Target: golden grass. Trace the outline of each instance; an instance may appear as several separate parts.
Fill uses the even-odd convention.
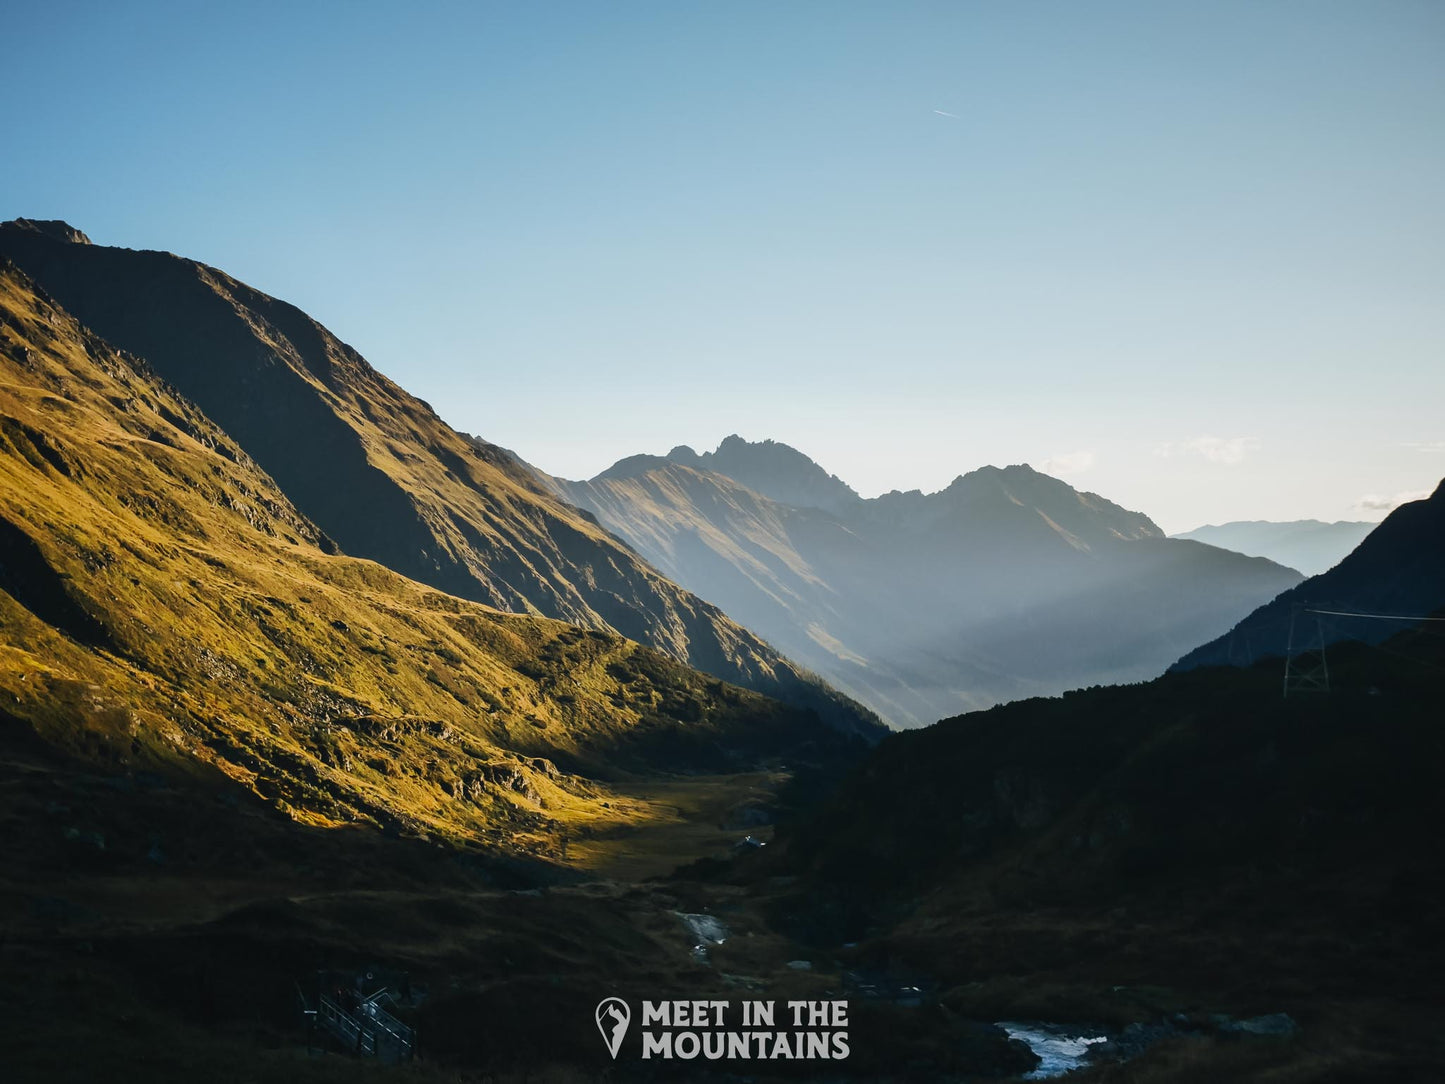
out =
[[[621,794],[589,777],[617,745],[678,726],[679,715],[697,732],[762,726],[789,713],[771,701],[676,665],[622,638],[536,617],[509,615],[426,588],[371,562],[325,552],[323,538],[231,440],[135,362],[92,336],[13,273],[0,274],[0,513],[37,544],[60,589],[102,625],[110,643],[97,648],[80,644],[0,592],[0,704],[58,747],[113,767],[158,769],[232,780],[308,825],[368,824],[407,834],[558,856],[562,838],[675,815],[665,797]]]
[[[764,841],[771,837],[771,827],[730,827],[729,814],[739,806],[772,798],[787,781],[787,773],[772,772],[690,777],[684,780],[641,780],[622,789],[630,798],[634,817],[619,818],[615,825],[594,822],[587,837],[570,844],[566,857],[571,862],[601,875],[622,880],[639,880],[668,873],[679,864],[679,857],[726,853],[748,833]]]

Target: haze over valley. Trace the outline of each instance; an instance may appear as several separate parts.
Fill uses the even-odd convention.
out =
[[[1193,646],[1221,633],[1255,607],[1301,579],[1294,570],[1199,543],[1168,539],[1150,519],[1022,465],[971,470],[938,494],[895,492],[865,501],[843,482],[785,443],[750,443],[734,435],[703,455],[681,446],[664,457],[640,455],[625,459],[587,483],[550,479],[558,494],[589,512],[667,575],[717,604],[785,652],[899,726],[910,727],[1020,697],[1152,678]]]

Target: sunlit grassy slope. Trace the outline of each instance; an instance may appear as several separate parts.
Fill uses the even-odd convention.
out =
[[[89,329],[139,358],[204,412],[269,475],[292,503],[350,554],[373,559],[421,583],[505,610],[542,615],[636,640],[708,673],[815,711],[841,729],[882,733],[875,717],[798,667],[721,611],[672,583],[584,514],[545,491],[506,452],[458,433],[305,313],[200,263],[167,253],[94,246],[63,223],[0,223],[0,255],[9,257]]]
[[[709,677],[611,632],[582,629],[543,617],[506,614],[417,583],[373,562],[343,555],[234,441],[139,362],[89,332],[11,266],[0,268],[0,703],[11,727],[26,724],[49,744],[95,765],[235,781],[305,824],[372,824],[396,834],[489,844],[505,851],[555,854],[562,838],[580,839],[650,817],[649,803],[620,796],[611,783],[650,768],[735,771],[806,742],[835,740],[816,716]]]

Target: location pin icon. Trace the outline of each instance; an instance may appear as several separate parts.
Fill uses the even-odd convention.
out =
[[[627,1003],[618,997],[608,997],[599,1003],[595,1012],[596,1023],[612,1058],[615,1059],[630,1023],[630,1009]]]

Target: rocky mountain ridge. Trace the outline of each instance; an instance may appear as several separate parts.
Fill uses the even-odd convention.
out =
[[[773,643],[900,726],[922,726],[941,716],[1020,697],[1156,676],[1188,646],[1212,637],[1252,607],[1299,581],[1297,572],[1194,542],[1171,540],[1147,517],[1022,465],[978,468],[936,493],[896,492],[864,500],[801,453],[777,442],[750,443],[730,436],[715,453],[628,457],[585,483],[538,476],[564,498],[588,512],[668,575],[724,608]],[[810,504],[789,504],[766,493],[798,492],[800,478],[807,481]],[[734,465],[761,490],[724,472]]]
[[[1354,549],[1376,527],[1375,523],[1356,521],[1321,522],[1317,520],[1283,521],[1237,521],[1216,525],[1206,525],[1172,537],[1199,541],[1252,556],[1262,556],[1311,576],[1327,571]]]

